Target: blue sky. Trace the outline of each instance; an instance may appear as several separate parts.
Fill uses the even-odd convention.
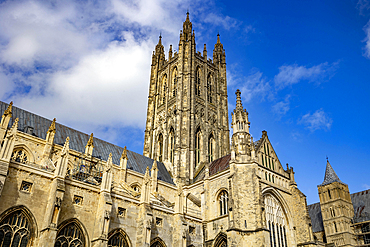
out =
[[[366,0],[346,1],[217,1],[213,0],[191,1],[140,0],[136,1],[109,0],[103,1],[0,1],[0,100],[7,102],[13,101],[15,105],[51,119],[56,117],[59,122],[100,138],[142,153],[151,57],[160,32],[167,52],[171,43],[177,49],[179,33],[188,8],[196,36],[197,50],[203,51],[203,44],[207,43],[208,53],[212,51],[219,31],[226,53],[228,79],[229,111],[235,107],[235,92],[238,87],[242,91],[243,105],[248,110],[251,124],[251,133],[256,140],[261,137],[262,130],[266,130],[282,165],[287,163],[294,168],[299,188],[306,194],[308,203],[318,202],[317,187],[323,180],[327,156],[341,180],[348,184],[351,192],[369,189],[370,159],[369,145],[370,131],[368,127],[370,99],[370,2]]]

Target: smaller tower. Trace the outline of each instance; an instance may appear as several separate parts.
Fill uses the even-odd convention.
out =
[[[254,147],[251,143],[251,138],[249,130],[250,123],[248,119],[248,112],[243,108],[241,100],[241,93],[239,89],[235,93],[237,98],[236,103],[236,107],[232,113],[232,121],[231,126],[233,130],[232,141],[232,145],[233,149],[237,155],[239,154],[246,155],[244,154],[251,155],[251,151]]]
[[[337,246],[355,246],[355,238],[351,225],[351,221],[354,215],[353,205],[351,199],[348,187],[349,186],[341,181],[328,161],[327,162],[325,176],[323,183],[318,186],[318,190],[320,199],[320,203],[323,221],[326,237],[328,243],[333,243]]]

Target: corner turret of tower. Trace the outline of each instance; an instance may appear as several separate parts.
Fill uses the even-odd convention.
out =
[[[182,32],[184,36],[185,40],[189,40],[191,36],[192,32],[192,24],[189,17],[189,12],[185,13],[187,14],[186,20],[183,23],[183,32]]]
[[[232,125],[231,125],[234,134],[241,132],[244,132],[249,133],[249,129],[250,123],[248,119],[248,112],[243,108],[241,98],[241,93],[239,89],[238,88],[235,94],[236,94],[236,107],[232,113]]]
[[[214,47],[213,54],[213,60],[215,64],[220,63],[225,63],[225,57],[226,59],[225,52],[223,46],[223,45],[220,40],[220,34],[217,34],[217,42]]]
[[[254,159],[255,157],[253,138],[251,138],[249,131],[249,127],[250,123],[248,119],[248,112],[243,108],[241,100],[241,93],[239,89],[236,92],[236,107],[232,113],[232,121],[231,126],[233,130],[232,141],[232,146],[235,151],[236,155],[247,155],[247,159]]]

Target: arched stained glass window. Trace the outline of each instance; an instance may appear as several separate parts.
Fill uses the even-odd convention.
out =
[[[30,239],[30,222],[25,214],[21,209],[12,213],[0,222],[0,247],[27,247],[29,243]]]
[[[269,194],[265,196],[264,202],[265,200],[266,212],[265,210],[266,216],[266,223],[269,228],[270,232],[270,239],[271,247],[287,247],[286,230],[287,222],[286,216],[280,203],[276,198]]]
[[[119,231],[115,232],[117,233],[114,233],[109,237],[108,242],[108,247],[129,247],[129,246],[128,242],[127,237],[123,232]]]
[[[81,229],[77,224],[77,223],[73,221],[61,228],[58,232],[56,240],[54,247],[83,247],[85,246],[85,242],[84,240],[85,238]]]

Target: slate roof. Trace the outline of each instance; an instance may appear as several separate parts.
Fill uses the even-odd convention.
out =
[[[323,183],[320,185],[318,186],[323,186],[334,182],[338,182],[344,184],[339,178],[330,164],[328,160],[327,163],[325,175]]]
[[[52,121],[40,116],[17,107],[13,105],[12,112],[12,117],[9,123],[9,128],[12,126],[15,119],[19,117],[18,130],[20,131],[28,133],[43,139],[46,139],[46,134]],[[89,139],[89,135],[76,130],[56,122],[56,135],[55,133],[54,143],[63,145],[67,137],[70,136],[70,148],[79,152],[85,153],[85,147]],[[109,156],[109,153],[112,153],[113,163],[115,164],[119,164],[121,155],[123,151],[123,148],[94,137],[94,143],[93,156],[103,160],[107,160]],[[154,160],[129,150],[127,150],[128,161],[127,164],[127,168],[144,174],[147,166],[151,169]],[[174,183],[169,173],[162,162],[157,162],[158,172],[158,179],[168,183],[174,184]],[[7,108],[9,104],[0,101],[0,114],[2,115]]]
[[[354,215],[353,222],[356,223],[362,222],[370,220],[370,190],[366,190],[364,191],[363,191],[351,194],[351,198],[354,210]],[[316,203],[314,204],[308,205],[308,209],[311,219],[313,232],[317,232],[324,231],[323,223],[322,218],[320,203]]]
[[[308,211],[311,219],[312,227],[313,232],[317,232],[324,231],[324,229],[322,217],[320,203],[316,203],[314,204],[308,205]]]

